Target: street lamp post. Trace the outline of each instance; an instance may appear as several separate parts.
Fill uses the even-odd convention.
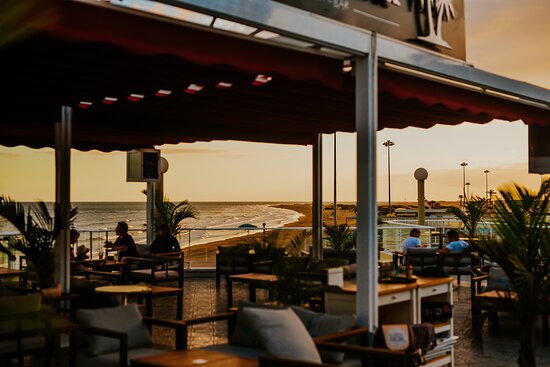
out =
[[[466,162],[462,162],[460,165],[462,166],[463,170],[463,196],[465,201],[467,199],[466,192],[466,186],[465,173],[465,169],[468,164]]]
[[[466,197],[465,202],[467,202],[469,197],[470,197],[470,187],[471,183],[470,182],[466,182],[465,187],[466,185]]]
[[[485,170],[484,172],[486,176],[486,181],[485,179],[486,187],[486,200],[490,199],[489,198],[488,181],[488,175],[490,172],[489,170]]]
[[[388,154],[388,215],[392,214],[391,213],[391,182],[390,155],[390,147],[395,145],[395,143],[390,140],[388,140],[382,143],[386,148],[387,146]]]

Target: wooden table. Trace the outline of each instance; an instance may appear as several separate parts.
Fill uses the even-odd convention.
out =
[[[101,259],[103,260],[84,260],[90,263],[82,262],[83,265],[91,268],[93,270],[88,270],[85,274],[88,279],[90,275],[102,276],[101,277],[107,280],[112,283],[122,283],[122,270],[125,266],[126,263],[109,260]]]
[[[0,278],[5,278],[17,276],[21,276],[26,274],[26,270],[21,270],[11,269],[0,267]]]
[[[246,283],[249,285],[249,299],[252,303],[256,301],[256,288],[261,287],[265,288],[272,284],[277,282],[277,276],[270,274],[246,273],[244,274],[232,275],[228,276],[227,281],[227,308],[229,309],[233,307],[233,294],[232,290],[233,286],[233,282]],[[271,300],[271,293],[270,298]]]
[[[118,295],[122,295],[122,302],[125,306],[127,303],[128,295],[140,295],[147,296],[147,294],[151,292],[151,287],[142,285],[112,285],[110,286],[103,286],[95,288],[95,292],[105,294]]]
[[[27,271],[25,270],[21,270],[11,269],[0,267],[0,278],[5,278],[18,277],[19,279],[19,286],[23,286],[24,283],[26,283],[26,277]]]
[[[222,367],[258,367],[258,359],[253,359],[238,357],[234,355],[221,353],[202,349],[194,349],[192,350],[184,350],[164,353],[162,354],[135,359],[131,361],[131,367],[138,367],[156,366],[160,367]]]

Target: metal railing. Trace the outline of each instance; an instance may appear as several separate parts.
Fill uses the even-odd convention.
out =
[[[215,268],[217,245],[241,243],[247,243],[249,238],[253,238],[271,231],[284,231],[289,233],[297,231],[311,230],[311,227],[276,227],[256,228],[198,228],[194,227],[184,229],[177,238],[185,255],[185,264],[187,269],[198,268]],[[413,227],[421,229],[421,243],[429,245],[436,245],[432,233],[438,228],[434,226],[421,226],[401,220],[397,222],[388,222],[378,227],[378,248],[389,251],[400,250],[402,241],[409,236],[410,229]],[[84,244],[90,249],[90,258],[95,259],[99,258],[99,254],[104,248],[104,241],[116,239],[116,234],[111,230],[79,230],[80,238],[76,246]],[[129,231],[138,245],[138,251],[143,251],[146,247],[146,231],[141,229],[130,229]],[[8,263],[6,256],[0,255],[0,266],[17,267],[18,261]],[[311,244],[311,238],[307,238],[304,248],[308,249]],[[0,238],[6,236],[0,234]]]

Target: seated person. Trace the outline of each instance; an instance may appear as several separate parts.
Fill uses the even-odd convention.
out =
[[[80,235],[78,231],[75,229],[71,229],[70,232],[70,259],[73,260],[74,260],[75,256],[74,249],[75,251],[74,246],[78,241]]]
[[[420,238],[419,238],[421,233],[419,229],[415,228],[410,231],[410,236],[402,242],[403,263],[407,262],[406,261],[407,250],[408,248],[412,248],[423,247],[421,244]]]
[[[451,230],[447,232],[448,242],[449,240],[449,242],[444,249],[438,251],[438,253],[443,254],[451,252],[462,252],[467,249],[469,248],[469,244],[465,241],[459,239],[459,235],[457,231],[455,230]]]
[[[76,261],[82,261],[90,258],[88,254],[89,250],[85,245],[81,245],[77,247],[76,255],[73,260]]]
[[[71,257],[70,272],[71,274],[75,274],[84,273],[89,270],[89,269],[79,262],[84,260],[89,259],[89,250],[85,245],[81,245],[77,247],[76,254],[77,255],[72,258]]]
[[[123,222],[118,222],[117,226],[115,230],[116,235],[118,236],[114,243],[109,241],[105,241],[105,248],[109,249],[118,250],[119,261],[124,262],[127,256],[136,257],[138,256],[137,248],[132,236],[128,234],[128,227],[127,223]]]
[[[167,225],[163,225],[158,228],[158,234],[154,240],[150,248],[150,255],[165,253],[173,252],[177,252],[181,251],[180,245],[177,239],[172,235],[168,226]]]

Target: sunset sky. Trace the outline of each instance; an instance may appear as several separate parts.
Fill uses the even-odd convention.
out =
[[[396,145],[391,148],[392,182],[392,201],[416,201],[416,183],[412,174],[417,167],[424,167],[430,172],[426,184],[427,200],[457,200],[462,191],[462,161],[467,162],[466,175],[472,194],[485,195],[485,170],[489,170],[489,187],[495,189],[505,183],[514,181],[536,188],[540,183],[540,176],[527,174],[527,127],[521,122],[494,122],[485,125],[465,124],[453,127],[437,126],[426,130],[414,128],[399,130],[384,129],[378,133],[378,201],[387,201],[387,150],[381,143],[390,138]],[[233,142],[213,142],[159,146],[171,166],[165,177],[165,192],[172,200],[210,201],[311,201],[311,147]],[[550,0],[465,0],[467,61],[481,69],[550,89],[550,27],[548,23]],[[126,153],[81,152],[72,150],[72,201],[144,201],[144,196],[139,192],[146,186],[142,183],[129,183],[125,181]],[[52,149],[7,148],[0,146],[0,193],[25,202],[40,198],[51,202],[55,197],[54,156]],[[338,201],[354,201],[356,193],[355,160],[355,135],[338,133]],[[333,136],[325,136],[324,153],[324,201],[333,201]]]

